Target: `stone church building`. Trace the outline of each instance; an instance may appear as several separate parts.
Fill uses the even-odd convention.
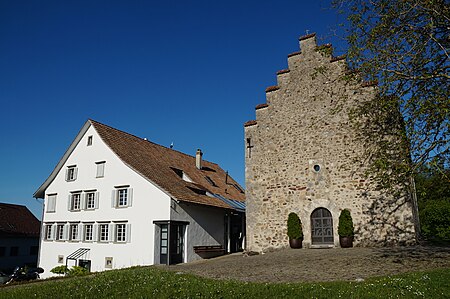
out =
[[[358,142],[348,112],[360,100],[375,97],[376,83],[357,80],[349,82],[342,79],[349,74],[344,57],[333,57],[331,44],[317,46],[315,33],[300,37],[300,51],[288,55],[288,69],[277,72],[277,85],[266,88],[266,103],[256,106],[256,120],[245,122],[245,163],[247,218],[247,250],[260,252],[288,246],[287,221],[289,212],[296,212],[301,219],[304,234],[303,247],[339,247],[338,222],[340,212],[344,209],[350,210],[355,228],[354,246],[380,246],[398,244],[411,244],[415,242],[415,214],[410,191],[404,198],[395,198],[375,188],[364,174],[367,167],[359,156],[365,146]]]

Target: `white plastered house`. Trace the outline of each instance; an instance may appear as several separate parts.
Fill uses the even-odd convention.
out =
[[[80,265],[95,271],[128,267],[137,265],[170,264],[187,262],[213,255],[241,250],[245,231],[245,196],[242,187],[216,164],[203,160],[200,150],[193,156],[159,145],[92,120],[88,120],[78,134],[51,174],[35,193],[33,197],[45,199],[38,265],[46,270],[43,277],[51,276],[50,270],[59,265]]]

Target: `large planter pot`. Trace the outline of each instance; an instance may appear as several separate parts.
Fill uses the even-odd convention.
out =
[[[340,245],[343,248],[349,248],[353,247],[353,236],[345,237],[347,236],[341,236],[339,237]]]
[[[303,239],[289,239],[289,241],[290,247],[295,249],[302,248],[302,243]]]

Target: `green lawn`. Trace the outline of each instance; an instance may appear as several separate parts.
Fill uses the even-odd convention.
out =
[[[58,279],[0,288],[0,298],[113,298],[275,298],[450,298],[450,269],[443,269],[370,279],[363,282],[294,283],[248,283],[233,281],[223,281],[201,278],[196,276],[164,271],[153,267],[135,267],[127,269],[110,271],[82,277]]]

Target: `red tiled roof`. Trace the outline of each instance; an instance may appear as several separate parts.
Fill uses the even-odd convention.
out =
[[[279,89],[279,86],[271,86],[267,87],[265,91],[266,93],[269,92],[275,91]]]
[[[291,71],[288,69],[285,69],[277,71],[277,75],[286,74],[284,73],[288,73]]]
[[[362,83],[362,87],[369,87],[378,85],[378,81],[377,80],[374,80],[370,81],[366,81]]]
[[[256,125],[257,123],[257,121],[255,120],[252,120],[248,121],[244,123],[244,127],[253,126],[251,125]]]
[[[0,236],[29,237],[39,237],[40,229],[40,222],[25,206],[5,203],[0,203]]]
[[[220,199],[195,192],[195,190],[207,191],[210,193],[218,194],[229,199],[240,201],[245,201],[245,194],[239,191],[240,185],[234,180],[221,168],[217,164],[202,160],[202,170],[197,169],[195,156],[191,156],[180,152],[154,143],[108,126],[92,120],[90,121],[102,139],[115,153],[123,162],[147,179],[154,183],[167,193],[173,198],[182,201],[224,208],[232,208]],[[177,174],[175,170],[181,170],[195,183],[191,183],[184,180]],[[206,177],[208,177],[214,184],[213,186]]]
[[[262,103],[264,104],[259,104],[255,107],[255,111],[256,110],[268,107],[269,105],[266,103]]]
[[[299,51],[298,51],[288,54],[288,58],[294,56],[299,55],[303,52]]]
[[[300,41],[313,37],[317,34],[316,33],[312,33],[310,34],[304,35],[300,37],[299,38]]]
[[[331,58],[330,62],[333,62],[345,59],[346,57],[345,53],[344,55],[342,55],[334,57]]]

